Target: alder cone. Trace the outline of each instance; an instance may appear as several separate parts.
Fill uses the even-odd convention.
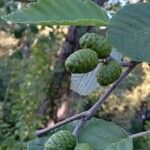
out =
[[[71,132],[70,132],[66,130],[61,130],[57,132],[50,137],[46,142],[44,146],[44,150],[73,150],[76,144],[75,138],[74,137]]]
[[[74,150],[93,150],[88,143],[80,143],[78,144],[77,144]]]
[[[102,86],[106,86],[116,81],[120,76],[122,72],[122,67],[119,63],[114,60],[110,60],[112,61],[109,61],[105,64],[103,65],[99,72],[97,76],[97,82]]]
[[[89,49],[83,49],[79,50],[70,55],[65,62],[65,67],[66,65],[67,70],[73,73],[86,73],[93,70],[94,69],[95,69],[99,62],[96,52],[93,51]]]
[[[88,48],[96,52],[98,56],[99,59],[107,58],[111,52],[111,47],[107,39],[97,34],[93,33],[88,33],[84,34],[80,39],[79,42],[80,42],[80,46],[83,48]]]

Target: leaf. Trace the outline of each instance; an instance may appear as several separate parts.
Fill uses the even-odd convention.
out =
[[[114,149],[117,150],[133,150],[131,149],[132,145],[132,142],[127,140],[126,142],[126,139],[128,139],[128,134],[120,127],[110,122],[99,119],[93,118],[87,122],[83,127],[80,132],[79,137],[79,139],[78,139],[80,143],[89,143],[92,147],[95,150],[105,150],[103,149],[109,150],[113,150],[114,146],[118,145],[122,148],[125,140],[125,143],[127,143],[131,144],[127,147],[130,149]],[[43,147],[48,138],[54,133],[58,131],[59,130],[68,130],[72,132],[79,122],[80,121],[74,121],[70,123],[69,123],[46,134],[28,143],[27,149],[30,150],[43,150]],[[108,148],[110,149],[105,149]],[[131,147],[129,146],[131,145]]]
[[[42,150],[43,148],[43,144],[44,143],[40,142],[40,139],[37,139],[30,141],[27,146],[27,150]],[[44,142],[45,144],[45,141]]]
[[[128,5],[124,7],[114,15],[110,22],[110,26],[108,30],[108,36],[111,43],[114,47],[124,55],[127,56],[136,61],[145,61],[150,62],[150,4],[144,3],[138,3],[136,4]]]
[[[77,74],[72,74],[71,77],[71,84],[70,88],[74,91],[80,94],[81,95],[85,96],[88,95],[99,88],[100,88],[100,85],[98,84],[96,76],[97,76],[97,73],[100,69],[102,65],[100,64],[92,71],[87,73]]]
[[[113,143],[113,144],[105,149],[106,150],[133,150],[133,143],[132,138],[128,137],[128,138],[123,139],[117,143]]]
[[[27,24],[28,23],[37,24],[41,24],[60,25],[99,25],[97,26],[104,25],[108,25],[109,21],[108,17],[105,11],[101,9],[98,5],[90,0],[40,0],[36,3],[32,3],[29,7],[24,8],[9,15],[3,17],[3,19],[14,22]]]
[[[123,139],[128,138],[128,134],[120,127],[110,122],[99,119],[93,118],[93,119],[87,122],[81,131],[79,135],[79,142],[89,143],[92,147],[95,150],[104,150],[106,148],[111,145],[119,142]],[[120,150],[122,150],[121,148]]]

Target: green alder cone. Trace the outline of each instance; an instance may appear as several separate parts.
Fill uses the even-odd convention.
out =
[[[120,76],[122,72],[122,67],[119,63],[114,60],[110,60],[112,61],[109,61],[105,64],[103,65],[99,72],[97,76],[97,82],[102,86],[106,86],[116,81]]]
[[[93,150],[89,144],[87,143],[81,143],[77,144],[74,150]]]
[[[75,138],[72,134],[72,133],[66,130],[61,130],[57,132],[50,137],[46,142],[44,146],[44,150],[73,150],[76,144]]]
[[[94,69],[95,69],[99,62],[96,52],[93,51],[89,49],[83,49],[79,50],[70,55],[65,62],[65,67],[66,65],[67,70],[73,73],[86,73],[92,71]]]
[[[111,47],[107,39],[97,34],[93,33],[87,33],[85,34],[81,37],[79,43],[80,41],[80,46],[83,48],[89,48],[97,53],[99,59],[107,58],[111,52]]]

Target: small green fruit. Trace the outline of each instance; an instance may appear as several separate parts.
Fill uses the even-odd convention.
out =
[[[70,132],[66,130],[61,130],[57,132],[50,137],[46,142],[44,146],[44,150],[73,150],[76,144],[75,138],[74,137],[71,132]]]
[[[98,56],[99,59],[107,58],[111,52],[111,47],[107,39],[97,34],[93,33],[87,33],[85,34],[81,37],[79,43],[80,41],[80,46],[83,48],[88,48],[96,52]]]
[[[81,143],[77,144],[74,150],[93,150],[89,144],[87,143]]]
[[[80,50],[79,50],[70,55],[65,62],[65,67],[66,65],[67,70],[73,73],[85,73],[93,70],[97,66],[99,62],[96,52],[93,51],[89,49],[82,49]]]
[[[116,81],[120,76],[122,72],[122,67],[119,63],[114,60],[112,60],[103,65],[99,72],[97,76],[97,80],[100,85],[102,86],[106,86]]]

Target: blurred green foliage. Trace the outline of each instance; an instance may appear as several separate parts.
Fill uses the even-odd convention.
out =
[[[26,26],[16,24],[10,26],[2,27],[7,34],[11,34],[14,38],[18,39],[18,44],[14,47],[12,47],[13,51],[10,53],[11,50],[6,47],[7,55],[0,56],[0,150],[23,150],[26,146],[26,142],[31,140],[34,136],[33,134],[37,128],[43,128],[49,119],[50,116],[45,116],[40,112],[39,108],[42,102],[46,99],[50,89],[50,86],[53,74],[53,65],[57,58],[57,52],[64,36],[64,32],[60,26],[52,26],[48,27],[42,26],[38,27],[34,25]]]
[[[22,60],[14,57],[12,58],[8,57],[0,60],[0,79],[1,83],[0,86],[1,90],[0,95],[0,131],[1,129],[0,135],[0,141],[1,149],[23,149],[25,143],[23,142],[27,141],[33,137],[33,133],[36,128],[44,127],[42,121],[40,117],[36,112],[37,108],[42,100],[46,97],[48,87],[51,76],[51,71],[49,67],[49,59],[47,53],[37,48],[33,48],[33,55],[31,58]]]

